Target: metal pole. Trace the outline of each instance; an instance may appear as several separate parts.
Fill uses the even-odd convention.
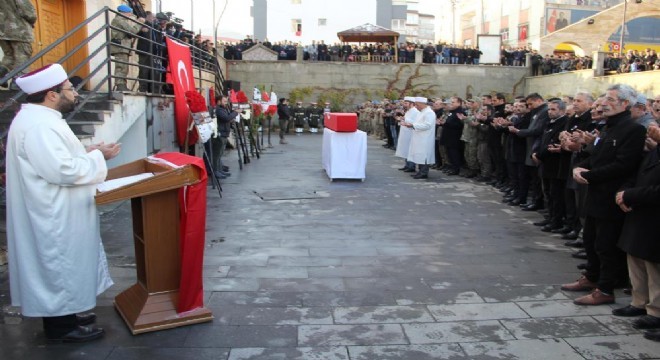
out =
[[[456,19],[455,21],[456,15],[456,1],[458,0],[451,0],[452,6],[452,44],[456,44],[455,36],[456,24]]]
[[[621,26],[621,31],[619,47],[620,48],[619,53],[622,57],[623,53],[624,45],[625,25],[626,20],[627,4],[627,0],[624,0],[624,7]]]
[[[191,0],[191,24],[190,28],[194,33],[194,2],[195,1]]]

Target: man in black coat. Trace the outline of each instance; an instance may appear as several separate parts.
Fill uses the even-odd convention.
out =
[[[280,144],[289,144],[285,139],[285,133],[288,127],[288,124],[292,116],[292,112],[289,104],[288,99],[280,98],[277,107],[277,112],[279,121],[279,125],[280,131],[279,129]]]
[[[463,129],[463,123],[458,114],[465,115],[463,108],[463,100],[459,97],[452,97],[450,103],[445,110],[445,116],[435,122],[443,128],[438,143],[439,146],[444,146],[449,160],[447,175],[458,175],[462,164],[461,137]]]
[[[221,159],[225,150],[231,130],[231,125],[236,117],[238,116],[238,113],[229,109],[227,96],[217,95],[215,99],[216,101],[216,106],[214,112],[218,126],[218,132],[217,137],[212,138],[213,144],[213,158],[216,166],[214,168],[215,172],[214,175],[220,179],[225,179],[226,177],[231,175],[228,167],[224,166]]]
[[[541,228],[542,231],[548,232],[562,228],[565,211],[564,197],[565,173],[563,179],[561,172],[561,150],[559,136],[565,125],[567,118],[565,115],[566,105],[562,100],[551,100],[548,104],[548,110],[549,122],[547,123],[543,133],[538,151],[531,154],[534,161],[540,164],[543,189],[547,200],[549,220],[549,223]]]
[[[591,156],[573,169],[573,177],[578,184],[588,184],[588,190],[585,206],[586,214],[583,237],[585,242],[593,240],[594,248],[587,247],[588,266],[585,275],[573,283],[563,285],[562,289],[568,291],[578,291],[593,290],[590,294],[574,299],[576,305],[595,305],[615,303],[614,288],[618,286],[624,286],[627,281],[627,268],[625,254],[616,245],[622,230],[625,214],[615,202],[615,196],[629,175],[636,171],[642,158],[647,129],[631,120],[629,109],[637,97],[636,91],[628,85],[618,84],[609,87],[602,101],[603,114],[606,118],[606,124],[596,141]]]
[[[645,338],[660,342],[660,240],[660,233],[658,229],[657,222],[660,217],[660,147],[657,147],[657,141],[660,141],[660,128],[654,125],[649,130],[648,147],[656,147],[649,150],[638,171],[636,178],[624,185],[623,190],[618,192],[616,196],[616,202],[626,214],[625,220],[618,246],[627,253],[627,257],[629,274],[632,285],[632,299],[630,305],[613,310],[612,314],[618,316],[633,316],[646,315],[632,322],[632,326],[637,329],[645,329],[654,330],[646,333]]]

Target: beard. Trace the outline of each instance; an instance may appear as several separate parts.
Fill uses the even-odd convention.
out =
[[[63,114],[66,114],[72,112],[75,108],[78,102],[78,99],[71,100],[64,98],[66,97],[61,97],[59,102],[58,103],[58,111]]]

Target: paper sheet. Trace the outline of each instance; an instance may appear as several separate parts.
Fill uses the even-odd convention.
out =
[[[142,173],[140,174],[134,175],[126,177],[109,180],[97,185],[97,190],[100,192],[104,192],[116,189],[154,176],[154,173]]]

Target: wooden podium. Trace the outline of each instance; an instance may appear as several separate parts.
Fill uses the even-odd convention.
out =
[[[191,165],[173,168],[158,162],[153,162],[147,159],[142,159],[109,170],[107,180],[115,179],[145,173],[154,173],[154,176],[111,190],[97,194],[95,198],[98,205],[111,203],[120,200],[131,199],[133,231],[137,277],[137,283],[116,296],[114,303],[116,308],[134,335],[137,334],[205,322],[213,320],[213,313],[204,307],[178,315],[177,310],[181,269],[180,248],[179,202],[178,191],[183,186],[195,184],[200,181],[200,170]]]

